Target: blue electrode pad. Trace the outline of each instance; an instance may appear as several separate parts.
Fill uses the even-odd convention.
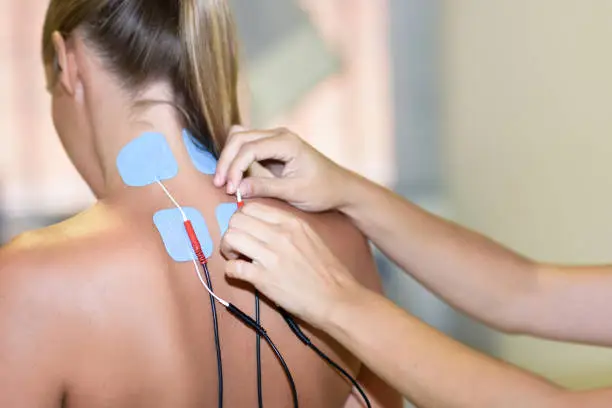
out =
[[[177,262],[188,262],[193,260],[195,255],[190,241],[184,226],[184,222],[179,208],[163,210],[158,212],[154,215],[154,222],[161,236],[167,251],[173,260]],[[202,247],[204,254],[207,258],[211,256],[213,251],[213,243],[205,221],[201,213],[197,210],[193,208],[182,208],[187,217],[191,222]]]
[[[216,209],[216,216],[220,230],[221,236],[222,236],[226,233],[229,226],[230,219],[231,219],[238,209],[237,203],[225,203],[219,205]]]
[[[187,130],[183,130],[183,140],[192,162],[198,171],[207,175],[213,175],[216,173],[217,163],[215,156],[211,153],[194,138]]]
[[[126,145],[118,155],[116,163],[120,174],[125,184],[134,187],[143,187],[154,183],[158,180],[161,181],[174,178],[178,173],[178,165],[170,148],[163,134],[155,132],[146,132]]]

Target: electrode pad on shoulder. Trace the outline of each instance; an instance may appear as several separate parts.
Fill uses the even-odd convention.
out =
[[[183,140],[192,162],[198,171],[207,175],[213,175],[216,173],[217,163],[215,156],[211,153],[194,138],[187,130],[183,130]]]
[[[154,223],[161,236],[168,253],[175,262],[189,262],[195,259],[193,249],[186,231],[180,209],[173,209],[161,210],[154,215]],[[197,210],[193,208],[182,208],[187,217],[191,222],[202,247],[204,254],[207,258],[211,256],[213,251],[213,243],[205,221],[201,213]]]
[[[237,203],[224,203],[219,205],[216,209],[216,216],[220,231],[222,237],[227,231],[229,227],[229,223],[231,218],[235,214],[238,209]]]
[[[116,162],[119,173],[126,185],[133,187],[143,187],[154,183],[160,181],[171,179],[177,176],[178,172],[178,165],[167,141],[163,134],[155,132],[146,132],[126,145],[120,152]]]

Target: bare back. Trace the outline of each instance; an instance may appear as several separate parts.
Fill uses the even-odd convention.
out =
[[[217,403],[217,370],[209,298],[199,281],[192,263],[176,263],[168,255],[152,220],[154,211],[172,207],[150,187],[147,193],[156,199],[143,200],[142,208],[115,203],[100,203],[90,210],[62,224],[23,236],[0,253],[0,331],[10,330],[11,335],[0,338],[0,407],[138,408],[172,407],[177,408],[214,407]],[[268,301],[262,302],[262,323],[283,354],[295,378],[302,407],[336,408],[345,406],[352,387],[297,340]],[[219,323],[222,348],[226,407],[257,407],[255,333],[219,307]],[[216,249],[209,265],[215,292],[254,316],[254,296],[252,288],[226,279],[223,274],[224,261],[218,253],[220,233],[215,216],[216,206],[231,199],[212,187],[209,178],[203,177],[198,187],[169,183],[181,205],[197,208],[205,218]],[[341,215],[302,215],[324,239],[333,251],[363,284],[373,290],[381,291],[374,264],[366,240]],[[287,380],[276,358],[266,344],[262,342],[264,403],[269,408],[291,407],[291,394]],[[361,369],[360,362],[322,333],[307,330],[316,344],[357,377]],[[383,387],[387,400],[398,401],[386,406],[400,407],[396,394]]]

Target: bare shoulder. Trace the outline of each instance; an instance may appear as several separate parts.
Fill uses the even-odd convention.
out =
[[[62,324],[82,317],[85,310],[92,307],[92,291],[104,291],[113,282],[112,275],[119,273],[124,269],[116,266],[130,267],[147,259],[142,253],[147,250],[145,241],[135,245],[137,235],[126,220],[102,206],[97,206],[62,223],[21,235],[0,250],[0,313],[13,316],[28,316],[29,321],[52,322],[56,325],[43,323],[41,329],[49,331],[60,330]]]
[[[28,237],[20,237],[0,250],[0,334],[0,406],[57,406],[63,395],[62,385],[66,377],[61,360],[67,357],[67,344],[64,330],[66,320],[57,306],[61,298],[54,295],[57,279],[49,279],[53,273],[53,263],[44,261],[45,251],[37,252],[36,247],[32,240],[35,234],[28,234]]]
[[[0,250],[0,280],[20,282],[27,279],[29,286],[36,283],[31,281],[39,281],[41,285],[57,280],[66,283],[66,278],[90,277],[110,264],[126,262],[135,257],[139,257],[146,249],[147,241],[142,241],[139,233],[143,226],[100,204],[91,209],[63,222],[46,228],[25,233],[19,236]]]
[[[122,280],[113,279],[111,275],[121,272],[113,266],[129,265],[147,249],[130,244],[134,238],[126,222],[101,206],[96,207],[60,224],[21,235],[0,250],[0,351],[0,406],[57,406],[65,392],[66,383],[71,376],[72,362],[80,362],[88,337],[96,338],[96,330],[115,315],[116,307],[107,307],[117,302],[112,287]],[[102,329],[107,331],[108,324]]]
[[[364,286],[373,291],[382,292],[382,287],[369,241],[351,222],[346,216],[335,211],[315,214],[302,212],[284,203],[271,200],[261,201],[292,213],[308,223],[311,228],[323,239],[333,253]]]

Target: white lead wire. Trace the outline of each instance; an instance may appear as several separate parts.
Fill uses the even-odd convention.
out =
[[[188,219],[185,213],[182,208],[174,198],[163,183],[158,179],[156,181],[158,184],[163,190],[167,196],[172,202],[179,210],[183,218],[183,221],[188,221]]]
[[[212,296],[221,304],[227,308],[228,306],[229,308],[229,303],[219,297],[209,288],[204,279],[201,272],[200,266],[196,260],[197,259],[193,258],[193,262],[199,279],[202,284],[210,294]]]
[[[198,277],[200,281],[209,294],[215,298],[218,302],[227,308],[229,307],[229,303],[217,296],[210,288],[207,284],[202,275],[200,267],[194,253],[192,258],[196,271]],[[183,221],[187,222],[188,218],[182,208],[175,199],[162,182],[158,178],[156,181],[163,190],[167,196],[172,202],[179,210],[183,218]]]

